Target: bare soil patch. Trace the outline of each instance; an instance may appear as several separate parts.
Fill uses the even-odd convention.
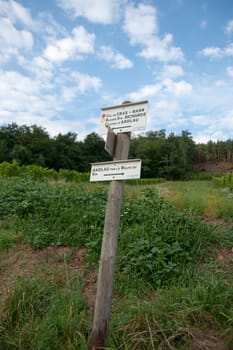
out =
[[[95,300],[96,276],[95,270],[90,271],[86,268],[84,260],[86,252],[85,248],[76,249],[71,247],[55,246],[51,246],[43,249],[35,250],[26,245],[17,245],[12,249],[1,253],[0,276],[0,296],[1,300],[0,305],[0,310],[3,304],[5,299],[10,292],[14,284],[19,277],[33,278],[38,276],[44,278],[54,281],[63,283],[68,278],[72,281],[81,275],[83,284],[84,295],[90,310],[94,307]]]
[[[200,172],[200,171],[204,172],[217,173],[225,173],[233,170],[233,163],[231,162],[207,162],[203,163],[200,163],[195,165],[195,170]]]
[[[228,263],[232,261],[233,263],[233,248],[223,248],[218,251],[218,255],[217,259],[220,263],[224,264]]]
[[[185,338],[189,343],[190,344],[188,348],[191,350],[230,350],[230,348],[216,335],[214,331],[206,329],[205,330],[199,329],[179,328],[177,332],[167,339],[167,345],[168,343],[170,349],[174,350],[177,348],[172,346],[182,338]]]
[[[204,330],[197,329],[193,330],[192,330],[191,334],[192,340],[192,345],[191,349],[194,350],[229,350],[229,348],[225,345],[223,341],[216,336],[213,331],[208,330]]]

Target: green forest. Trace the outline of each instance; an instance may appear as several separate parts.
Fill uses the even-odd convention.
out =
[[[94,132],[87,135],[84,140],[79,141],[78,136],[75,132],[61,133],[53,137],[42,127],[35,125],[27,126],[13,123],[0,127],[0,163],[4,161],[10,162],[15,161],[20,165],[28,165],[33,164],[57,170],[64,169],[75,170],[81,172],[88,172],[90,169],[90,164],[95,162],[112,160],[104,148],[105,140]],[[187,178],[187,174],[189,174],[195,170],[206,170],[203,164],[224,162],[233,163],[233,139],[215,142],[210,141],[205,144],[196,144],[193,139],[192,135],[189,131],[185,130],[178,135],[173,133],[167,134],[165,130],[151,131],[140,135],[132,137],[129,158],[138,158],[142,159],[142,177],[147,178],[163,177],[171,180]]]

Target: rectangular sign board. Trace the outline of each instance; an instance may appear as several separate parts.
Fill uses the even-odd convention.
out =
[[[126,103],[119,105],[111,107],[101,109],[101,116],[99,132],[102,136],[103,135],[107,134],[108,128],[109,126],[115,134],[140,130],[145,130],[146,128],[147,119],[148,101],[140,101],[142,102],[130,103]]]
[[[96,163],[92,164],[91,169],[90,182],[100,181],[124,180],[129,179],[136,179],[140,178],[141,170],[141,162],[140,158],[135,160],[124,160],[108,162],[104,162]]]

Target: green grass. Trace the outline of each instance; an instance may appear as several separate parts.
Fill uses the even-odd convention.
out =
[[[79,282],[72,288],[63,287],[63,290],[53,283],[41,279],[35,278],[31,280],[21,278],[19,279],[7,300],[1,316],[1,325],[0,348],[5,350],[16,349],[20,349],[24,350],[29,349],[87,349],[87,340],[84,336],[88,333],[86,320],[84,316],[86,306],[81,291],[81,287]]]
[[[189,182],[168,182],[157,185],[127,185],[122,206],[114,290],[114,295],[109,336],[108,349],[146,350],[151,349],[161,350],[170,349],[191,350],[197,335],[197,330],[213,334],[217,341],[222,340],[230,349],[232,345],[233,314],[232,310],[233,298],[233,261],[219,262],[217,256],[220,249],[233,246],[233,235],[232,228],[219,230],[216,225],[204,225],[201,215],[207,216],[213,220],[223,218],[230,221],[232,217],[232,199],[210,182],[202,181]],[[23,242],[38,250],[51,246],[85,247],[85,270],[95,270],[99,260],[107,195],[107,185],[67,184],[36,182],[28,178],[18,180],[5,178],[0,180],[0,257],[5,257],[17,251],[17,244]],[[9,293],[2,297],[0,320],[0,349],[9,350],[46,349],[76,349],[87,350],[91,329],[92,315],[87,306],[84,296],[85,283],[83,279],[82,266],[77,271],[77,278],[69,278],[69,269],[73,271],[71,252],[64,264],[63,278],[50,278],[56,268],[55,261],[37,274],[35,269],[27,276],[20,277],[11,287]],[[2,264],[3,269],[7,269],[7,264]],[[158,192],[167,199],[162,199]]]
[[[183,182],[168,182],[164,184],[158,185],[159,193],[165,198],[173,202],[178,209],[189,209],[193,212],[211,219],[215,219],[222,218],[229,221],[233,219],[233,201],[230,192],[226,190],[216,187],[213,182],[209,181],[185,181]]]

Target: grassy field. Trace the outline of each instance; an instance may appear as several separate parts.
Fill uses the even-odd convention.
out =
[[[108,349],[132,349],[228,350],[233,349],[233,199],[230,192],[217,188],[211,181],[167,182],[156,184],[126,185],[121,216],[121,222],[109,336]],[[29,178],[5,178],[0,181],[0,349],[38,350],[73,349],[87,350],[92,322],[98,263],[99,259],[108,186],[100,184],[69,184],[38,182]]]

